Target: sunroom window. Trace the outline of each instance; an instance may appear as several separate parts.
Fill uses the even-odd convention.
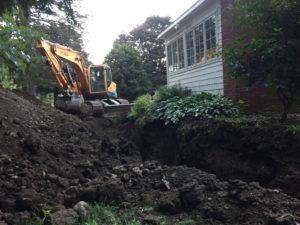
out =
[[[172,44],[167,45],[167,50],[168,64],[168,68],[169,72],[178,71],[176,70],[180,69],[184,67],[184,52],[183,37],[181,37],[179,38],[171,43]]]
[[[217,41],[217,37],[216,33],[217,27],[216,23],[217,21],[217,15],[216,13],[211,16],[196,26],[191,30],[187,32],[182,36],[167,45],[168,69],[169,72],[173,72],[183,68],[186,66],[190,66],[196,64],[205,63],[206,61],[216,57]]]
[[[193,65],[195,61],[194,58],[194,36],[193,31],[191,31],[186,34],[186,44],[187,60],[187,64],[188,66]]]

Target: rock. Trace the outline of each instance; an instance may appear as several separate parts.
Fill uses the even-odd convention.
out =
[[[164,193],[160,198],[157,206],[157,210],[160,212],[173,214],[178,213],[182,210],[182,208],[178,192],[166,192],[168,193]]]
[[[15,202],[14,199],[7,197],[4,193],[0,193],[0,208],[3,209],[13,210],[15,206]]]
[[[69,183],[68,179],[63,178],[59,177],[57,181],[57,184],[61,187],[65,189],[69,187],[70,186]]]
[[[196,181],[193,181],[186,184],[179,190],[180,194],[180,198],[185,209],[192,209],[196,207],[203,199],[203,195],[200,187]]]
[[[12,120],[13,123],[18,125],[21,124],[20,119],[17,118],[13,118],[13,122]]]
[[[123,184],[120,179],[116,178],[116,179],[109,180],[99,186],[98,193],[98,200],[103,201],[107,201],[120,202],[124,199],[124,195],[125,191],[123,185]]]
[[[91,207],[89,204],[83,201],[81,201],[77,203],[73,208],[80,217],[87,217],[90,213],[92,208]]]
[[[52,225],[72,225],[77,224],[79,217],[79,216],[74,210],[69,208],[70,209],[63,209],[53,213],[50,213],[49,218],[50,221]]]
[[[121,180],[124,182],[128,182],[130,179],[130,175],[126,173],[122,175]]]
[[[26,189],[24,189],[19,193],[15,203],[15,208],[17,211],[32,210],[40,203],[40,195],[34,189],[30,188]]]
[[[59,176],[55,174],[45,174],[46,179],[48,179],[52,182],[55,183],[53,182],[57,182]]]
[[[165,176],[164,178],[163,176],[162,181],[167,190],[170,190],[171,189],[170,182],[166,180]]]
[[[146,214],[148,215],[143,215],[141,219],[142,220],[142,224],[146,224],[159,225],[160,223],[161,218],[159,216],[151,215],[150,215]]]
[[[37,134],[28,134],[25,138],[20,141],[22,148],[23,146],[24,151],[29,152],[35,154],[39,152],[43,147],[43,146],[40,139]]]
[[[296,219],[294,215],[290,214],[273,214],[271,213],[267,215],[268,219],[268,225],[298,225],[300,224],[296,222]]]
[[[96,186],[88,185],[88,187],[83,188],[79,190],[78,197],[78,199],[85,201],[94,202],[96,200],[97,194],[97,188]]]
[[[133,172],[141,177],[143,176],[143,172],[139,167],[136,167],[132,168],[132,170]]]
[[[3,216],[3,221],[2,222],[0,218],[0,225],[7,225],[7,224],[11,225],[24,224],[24,221],[28,221],[29,220],[31,216],[29,212],[27,211],[23,211],[25,212],[11,213],[5,213]]]

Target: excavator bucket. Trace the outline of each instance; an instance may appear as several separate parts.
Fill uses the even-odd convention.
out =
[[[101,101],[103,105],[104,110],[103,115],[105,117],[118,117],[127,116],[130,111],[133,104],[129,103],[128,100],[124,99],[103,99]]]

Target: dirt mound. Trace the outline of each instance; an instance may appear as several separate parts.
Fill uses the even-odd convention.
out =
[[[177,167],[164,166],[155,161],[148,161],[143,163],[139,149],[125,138],[111,133],[99,133],[89,125],[74,116],[65,114],[45,105],[5,90],[0,89],[0,211],[0,220],[8,224],[23,224],[29,216],[43,209],[50,209],[53,214],[66,207],[72,207],[79,201],[95,202],[100,201],[113,202],[124,207],[146,206],[153,206],[158,214],[162,213],[175,221],[184,218],[190,219],[195,224],[296,224],[300,221],[300,202],[276,190],[264,189],[256,183],[248,184],[238,180],[220,181],[213,175],[194,169],[181,166]],[[103,128],[109,127],[109,122],[104,121]]]
[[[144,159],[154,159],[169,165],[185,165],[198,168],[216,174],[218,178],[223,180],[232,179],[241,179],[248,182],[255,181],[260,182],[263,186],[282,189],[287,193],[300,199],[300,134],[294,132],[287,126],[274,121],[267,121],[263,122],[258,125],[256,121],[250,121],[238,123],[232,123],[217,121],[205,121],[190,121],[179,131],[171,127],[167,127],[157,121],[147,126],[141,133],[141,142],[142,155]]]

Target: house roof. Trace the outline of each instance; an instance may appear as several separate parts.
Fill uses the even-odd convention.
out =
[[[205,2],[209,0],[199,0],[195,3],[187,10],[181,15],[168,27],[161,33],[158,36],[159,39],[164,38],[168,32],[169,33],[174,27],[176,30],[176,26],[190,14],[194,11]]]

